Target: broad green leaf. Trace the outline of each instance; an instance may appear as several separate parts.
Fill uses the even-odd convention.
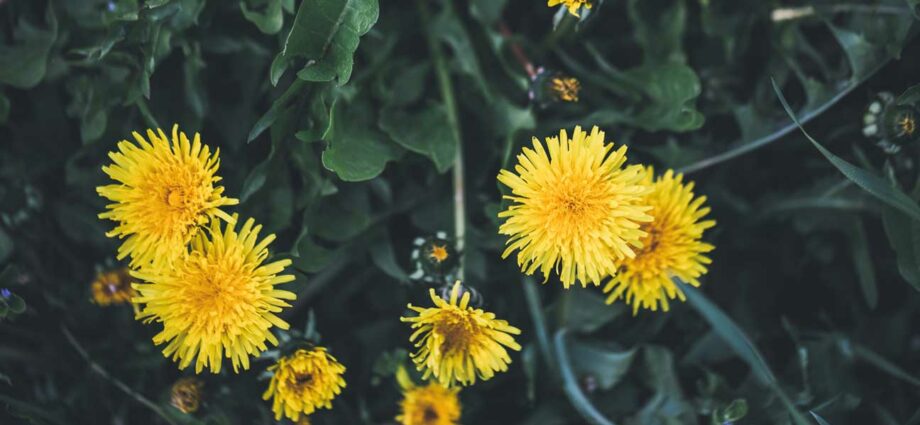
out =
[[[453,164],[456,153],[458,141],[454,137],[444,108],[440,106],[425,107],[419,113],[411,113],[400,110],[394,107],[382,109],[379,125],[396,142],[411,151],[425,156],[432,160],[438,171],[442,173],[449,169]]]
[[[643,107],[631,118],[625,118],[624,121],[637,125],[648,131],[670,130],[675,131],[687,131],[700,128],[704,122],[704,117],[695,107],[695,99],[701,94],[701,84],[694,70],[685,65],[672,63],[663,65],[647,66],[631,69],[623,73],[643,89],[650,101],[641,103]]]
[[[681,45],[686,23],[686,8],[683,0],[628,0],[628,15],[635,28],[635,35],[639,44],[643,50],[644,64],[660,64],[672,62],[685,63],[685,56]]]
[[[251,142],[272,125],[277,120],[279,116],[289,105],[297,100],[305,94],[308,83],[300,80],[295,80],[281,96],[273,102],[268,111],[260,117],[258,121],[254,124],[247,137],[247,142]]]
[[[915,220],[920,220],[920,208],[912,199],[883,179],[846,161],[830,152],[806,132],[799,122],[775,81],[773,81],[774,89],[786,112],[810,142],[843,174],[859,186],[883,202],[906,213]]]
[[[283,25],[283,13],[281,0],[268,0],[267,4],[261,12],[251,9],[245,0],[239,3],[243,16],[249,21],[256,25],[260,31],[266,34],[274,34],[279,32]]]
[[[896,253],[899,272],[903,278],[917,290],[920,291],[920,221],[912,219],[904,213],[890,206],[885,206],[882,211],[882,219],[886,235],[892,248]]]
[[[298,269],[306,273],[316,273],[321,271],[329,265],[335,257],[342,254],[341,249],[331,250],[318,245],[308,236],[300,239],[297,247],[299,255],[292,258],[293,266]]]
[[[43,80],[46,72],[50,50],[57,38],[58,32],[58,24],[53,5],[49,3],[46,10],[45,23],[47,28],[41,29],[21,18],[16,28],[12,30],[13,36],[13,44],[0,46],[0,82],[24,89],[33,87]]]
[[[388,141],[386,136],[377,131],[371,120],[373,119],[369,105],[362,103],[349,104],[340,100],[334,108],[331,119],[331,127],[326,138],[327,146],[322,155],[322,163],[328,170],[335,172],[343,181],[363,181],[372,179],[384,171],[386,163],[399,157],[401,152],[398,148]]]
[[[351,76],[355,53],[361,37],[368,32],[378,19],[379,9],[378,0],[306,0],[300,6],[283,52],[286,57],[301,56],[308,60],[308,66],[296,73],[299,79],[310,81],[330,81],[335,79],[340,86],[346,84]]]

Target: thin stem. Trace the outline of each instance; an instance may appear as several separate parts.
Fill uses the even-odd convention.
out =
[[[454,192],[454,221],[456,244],[457,251],[461,253],[458,270],[458,279],[463,280],[465,263],[463,253],[465,242],[465,220],[466,216],[464,188],[464,169],[462,137],[456,103],[447,65],[441,46],[430,28],[431,19],[426,0],[418,0],[417,4],[435,68],[441,95],[446,111],[449,125],[456,143],[456,151],[455,160],[452,171],[452,176]],[[448,7],[452,3],[448,2]]]
[[[508,44],[511,51],[515,58],[521,65],[531,80],[536,77],[537,73],[535,68],[524,52],[519,43],[515,40],[511,31],[507,24],[503,21],[499,21],[498,26],[499,32]]]
[[[533,323],[539,349],[544,361],[552,369],[556,368],[556,360],[551,347],[550,339],[540,297],[537,286],[537,282],[532,277],[525,277],[522,282],[522,287],[530,315]]]
[[[171,425],[177,425],[163,410],[162,408],[142,395],[136,392],[123,382],[110,374],[100,365],[91,359],[87,352],[67,328],[62,325],[61,329],[68,341],[86,362],[90,365],[91,369],[102,377],[110,382],[126,394],[153,411]]]
[[[805,18],[813,16],[819,13],[827,13],[831,14],[851,12],[857,13],[902,15],[911,11],[907,8],[894,6],[874,5],[848,4],[841,4],[822,7],[809,6],[799,7],[777,8],[772,11],[771,20],[775,22],[779,22]]]

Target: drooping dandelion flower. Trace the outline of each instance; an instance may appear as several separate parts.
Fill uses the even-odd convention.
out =
[[[182,412],[188,414],[196,412],[199,408],[204,384],[201,380],[191,377],[182,378],[175,382],[171,388],[170,397],[170,404]]]
[[[578,11],[582,7],[589,9],[593,6],[590,0],[548,0],[548,7],[554,7],[558,5],[562,5],[567,8],[569,13],[574,16],[579,17]]]
[[[485,380],[492,378],[496,372],[505,372],[511,360],[505,347],[517,351],[521,348],[512,335],[520,335],[520,330],[499,319],[492,313],[470,307],[470,292],[465,292],[460,296],[461,288],[457,280],[447,301],[438,296],[432,287],[429,295],[436,306],[428,308],[407,306],[419,316],[401,317],[401,321],[410,323],[414,331],[409,340],[419,349],[411,355],[419,371],[424,371],[425,380],[432,375],[442,386],[451,387],[458,382],[462,385],[471,385],[479,378]]]
[[[238,204],[237,199],[223,197],[223,187],[214,185],[221,179],[215,175],[219,164],[219,150],[212,155],[210,149],[201,143],[199,134],[195,134],[192,141],[174,125],[171,140],[160,130],[147,130],[147,139],[137,132],[132,133],[137,144],[123,140],[118,145],[119,151],[108,153],[114,164],[103,167],[103,171],[117,183],[98,187],[97,193],[113,202],[98,217],[114,221],[118,224],[106,236],[126,239],[119,248],[117,258],[131,257],[131,265],[135,268],[143,267],[155,260],[168,260],[183,251],[201,225],[206,225],[211,217],[219,217],[228,221],[232,218],[219,207]]]
[[[148,283],[135,284],[138,294],[134,302],[143,306],[138,316],[146,322],[162,322],[163,330],[153,338],[154,344],[168,343],[162,353],[179,361],[179,367],[185,369],[194,359],[196,374],[207,366],[214,374],[221,370],[222,357],[230,358],[235,372],[241,367],[249,369],[249,355],[255,355],[267,349],[266,341],[276,346],[278,342],[270,331],[273,326],[288,330],[288,324],[276,316],[282,309],[291,306],[285,301],[297,298],[294,293],[276,289],[277,285],[295,280],[292,275],[280,275],[291,262],[287,259],[263,264],[268,256],[267,246],[274,240],[274,234],[259,240],[260,225],[255,225],[252,219],[247,220],[237,233],[233,224],[227,224],[222,231],[220,219],[213,218],[208,231],[199,232],[191,243],[191,250],[171,265],[159,261],[147,268],[133,272],[134,276]]]
[[[127,268],[122,268],[99,273],[91,285],[91,290],[93,302],[100,306],[108,306],[129,303],[136,292],[132,287],[133,280]]]
[[[619,263],[620,270],[605,286],[604,291],[610,294],[606,302],[611,303],[621,298],[633,306],[634,315],[640,308],[657,310],[659,305],[666,312],[669,308],[668,300],[678,298],[682,301],[686,298],[680,288],[671,280],[675,277],[694,286],[700,286],[698,278],[707,272],[706,265],[712,262],[705,254],[713,250],[714,246],[701,241],[704,231],[716,225],[714,220],[704,220],[710,209],[704,206],[706,196],[696,197],[693,192],[694,183],[683,183],[681,175],[670,170],[655,180],[653,168],[647,167],[646,181],[653,189],[647,197],[654,220],[643,225],[646,235],[642,241],[643,245],[634,258],[626,258]]]
[[[263,395],[264,400],[272,399],[272,409],[277,421],[284,416],[295,422],[319,408],[331,408],[331,402],[346,385],[342,376],[346,368],[322,347],[314,347],[309,349],[299,349],[289,356],[283,357],[269,369],[273,374],[268,388]]]
[[[616,273],[616,260],[633,257],[645,232],[640,229],[642,223],[652,221],[643,197],[650,189],[642,183],[643,173],[641,166],[623,166],[626,160],[626,146],[614,150],[614,144],[605,142],[604,133],[595,126],[589,134],[576,127],[571,139],[563,129],[558,137],[546,138],[546,148],[534,137],[533,149],[524,148],[513,171],[501,170],[497,180],[509,187],[513,193],[504,197],[514,203],[498,215],[505,219],[498,232],[509,237],[503,259],[517,251],[517,261],[523,272],[529,275],[539,270],[546,280],[554,269],[566,288],[578,280],[585,287],[589,281],[598,286],[603,279]]]
[[[458,394],[459,388],[447,388],[436,382],[432,382],[425,386],[416,386],[409,376],[405,368],[399,367],[396,376],[403,393],[403,398],[400,404],[400,412],[395,421],[402,425],[457,425],[461,415],[461,406]]]

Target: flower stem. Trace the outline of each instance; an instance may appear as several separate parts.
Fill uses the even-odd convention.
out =
[[[85,361],[89,364],[91,369],[102,377],[110,382],[126,394],[153,411],[171,425],[177,425],[175,421],[169,416],[164,411],[160,406],[135,391],[122,381],[112,376],[100,365],[91,359],[87,352],[66,327],[62,325],[61,329],[68,341]]]
[[[524,52],[519,43],[514,39],[511,31],[507,24],[503,21],[499,21],[498,26],[499,32],[508,44],[511,51],[515,58],[522,66],[530,79],[532,80],[536,77],[537,73],[535,68]]]
[[[431,19],[426,0],[417,0],[417,5],[434,65],[441,95],[453,137],[456,142],[456,153],[452,171],[452,176],[454,192],[454,221],[456,244],[456,249],[460,254],[457,278],[462,281],[464,277],[464,257],[463,252],[465,240],[465,222],[466,216],[464,186],[464,169],[462,137],[456,103],[447,65],[441,46],[430,28]]]

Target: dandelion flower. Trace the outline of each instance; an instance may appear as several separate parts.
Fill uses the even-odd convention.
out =
[[[399,367],[396,377],[403,393],[403,399],[400,404],[400,413],[395,420],[402,425],[457,425],[461,415],[461,404],[458,396],[459,388],[450,389],[436,382],[432,382],[425,386],[416,386],[409,376],[405,368]]]
[[[263,395],[263,399],[273,398],[272,407],[276,421],[284,416],[295,422],[321,408],[331,408],[331,402],[346,385],[342,376],[346,368],[341,364],[321,346],[308,349],[299,349],[291,355],[282,358],[267,370],[274,373],[267,390]]]
[[[191,241],[191,250],[172,265],[158,262],[145,269],[133,272],[134,276],[148,283],[136,284],[135,288],[139,293],[134,302],[144,306],[137,317],[147,322],[163,323],[163,331],[153,337],[154,344],[168,343],[163,353],[178,361],[181,369],[188,367],[194,359],[196,374],[207,366],[213,374],[220,372],[222,357],[230,358],[235,372],[241,367],[249,369],[249,355],[256,355],[267,349],[266,340],[275,346],[279,343],[269,330],[274,326],[288,330],[288,324],[276,316],[283,308],[291,306],[285,301],[297,298],[294,293],[276,289],[277,285],[295,280],[292,275],[279,275],[292,261],[285,259],[263,265],[268,255],[267,247],[274,239],[274,234],[258,240],[261,225],[255,225],[252,219],[247,220],[238,233],[233,224],[228,224],[221,231],[221,221],[214,217],[207,232],[202,231]]]
[[[577,78],[558,75],[550,79],[550,88],[552,91],[555,98],[560,101],[569,102],[579,102],[579,93],[581,89],[581,84]]]
[[[127,268],[122,268],[99,273],[91,285],[91,289],[93,302],[100,306],[108,306],[129,303],[136,294],[136,291],[131,287],[132,279]]]
[[[103,171],[118,183],[97,187],[97,193],[113,202],[98,217],[114,221],[118,224],[106,236],[126,239],[119,248],[117,258],[131,257],[131,266],[136,268],[148,265],[153,260],[171,259],[183,250],[201,225],[206,225],[210,217],[219,217],[228,221],[232,218],[219,207],[238,204],[238,200],[223,197],[223,187],[214,185],[221,179],[215,175],[219,164],[219,149],[212,156],[208,147],[202,144],[197,132],[191,142],[175,125],[172,130],[172,138],[168,139],[162,130],[147,130],[147,139],[135,131],[136,144],[123,140],[118,145],[118,151],[108,153],[114,164],[103,167]]]
[[[713,250],[713,246],[700,240],[704,231],[714,226],[716,221],[703,219],[711,210],[704,206],[706,196],[695,197],[693,191],[694,183],[682,183],[682,176],[669,170],[662,176],[653,181],[654,171],[650,166],[646,172],[646,182],[653,188],[647,199],[652,208],[651,213],[655,220],[643,225],[646,235],[642,241],[643,247],[634,258],[627,258],[619,263],[620,271],[605,286],[604,291],[610,294],[606,303],[611,303],[621,298],[633,306],[634,314],[641,308],[655,310],[660,306],[666,312],[669,308],[668,300],[678,298],[684,302],[685,296],[678,286],[671,279],[675,277],[694,286],[700,286],[698,278],[707,272],[706,265],[712,262],[705,254]]]
[[[588,0],[548,0],[548,6],[553,7],[558,5],[562,5],[567,8],[569,13],[574,16],[579,17],[578,11],[582,7],[589,9],[592,7],[592,3]]]
[[[438,296],[432,287],[429,294],[436,307],[425,308],[408,305],[410,309],[417,312],[418,316],[401,318],[403,322],[408,322],[415,331],[409,339],[419,349],[411,356],[419,371],[424,370],[424,379],[433,376],[442,386],[451,387],[458,382],[462,385],[471,385],[479,378],[485,380],[492,378],[496,372],[506,372],[511,359],[504,347],[517,351],[522,349],[512,336],[520,334],[520,330],[499,319],[492,313],[470,307],[470,292],[465,291],[460,298],[461,286],[458,280],[452,290],[448,302]]]
[[[201,394],[204,384],[201,380],[191,377],[187,377],[178,380],[171,388],[170,400],[170,404],[182,412],[188,414],[196,412],[199,408],[201,399]]]
[[[626,146],[614,150],[614,144],[605,142],[604,133],[595,126],[589,134],[576,127],[571,139],[563,129],[558,137],[546,138],[546,148],[534,137],[533,149],[524,148],[513,171],[501,170],[497,180],[510,188],[512,193],[504,197],[514,203],[498,215],[507,220],[499,227],[499,233],[510,236],[503,258],[517,250],[517,261],[523,272],[529,275],[540,269],[546,281],[551,271],[556,270],[565,288],[578,281],[585,287],[589,281],[598,286],[603,279],[616,273],[616,261],[635,256],[634,248],[642,248],[641,238],[646,234],[640,228],[642,223],[652,221],[643,197],[650,189],[642,183],[643,169],[638,165],[623,167],[626,160]]]

